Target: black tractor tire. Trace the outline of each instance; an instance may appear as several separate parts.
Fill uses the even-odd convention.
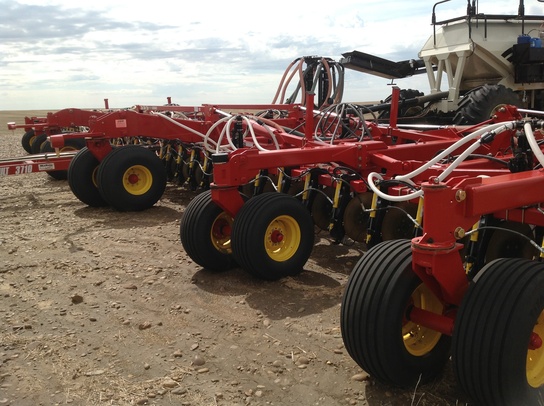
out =
[[[113,149],[104,159],[98,167],[97,178],[99,191],[104,200],[111,206],[119,211],[138,211],[145,210],[153,206],[162,196],[166,187],[166,171],[160,158],[151,150],[139,145],[129,145]]]
[[[411,305],[442,315],[444,306],[421,281],[412,270],[412,256],[410,240],[396,240],[383,242],[368,250],[355,266],[347,283],[342,300],[340,322],[342,336],[346,350],[356,363],[374,378],[382,383],[404,387],[413,387],[418,382],[427,382],[437,377],[441,372],[449,357],[451,337],[445,335],[407,320],[406,315]]]
[[[235,260],[245,270],[256,277],[267,280],[277,280],[284,277],[296,275],[302,272],[304,266],[311,254],[314,243],[314,225],[309,211],[294,197],[286,194],[274,192],[268,192],[253,197],[246,202],[235,217],[232,235],[232,247]]]
[[[493,115],[501,106],[508,105],[521,106],[522,102],[517,93],[511,89],[501,85],[484,85],[468,92],[463,97],[458,107],[455,115],[453,119],[454,124],[459,125],[474,125],[490,119]]]
[[[194,262],[206,269],[218,272],[227,270],[237,266],[232,254],[231,241],[231,232],[233,223],[233,219],[218,206],[212,199],[210,190],[198,194],[187,206],[181,219],[180,228],[180,240],[185,251]]]
[[[66,139],[63,147],[59,149],[59,152],[80,151],[85,145],[85,139]],[[48,175],[55,179],[60,180],[66,180],[68,175],[67,174],[67,170],[56,170],[54,171],[47,171]],[[52,147],[50,142],[47,140],[41,144],[40,153],[52,153],[57,151]]]
[[[39,154],[41,150],[42,146],[47,140],[47,134],[43,133],[36,136],[32,139],[32,143],[30,146],[30,153],[33,154]]]
[[[73,194],[82,202],[91,207],[103,207],[108,205],[101,195],[98,188],[97,173],[100,162],[94,156],[88,148],[84,147],[73,157],[68,168],[67,173],[68,183]]]
[[[28,153],[32,153],[32,148],[31,146],[36,136],[34,131],[36,130],[32,129],[28,131],[23,135],[21,140],[21,144],[24,150]]]
[[[470,285],[462,301],[457,314],[452,343],[452,357],[454,373],[461,387],[475,403],[485,405],[541,405],[544,398],[544,347],[541,340],[534,349],[530,349],[531,338],[536,335],[544,339],[544,263],[520,258],[500,258],[486,265],[478,274]]]

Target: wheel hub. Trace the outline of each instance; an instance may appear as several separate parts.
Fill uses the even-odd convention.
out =
[[[136,184],[139,180],[138,176],[135,174],[131,174],[130,176],[129,174],[128,180],[130,184]]]
[[[217,238],[223,238],[226,236],[230,236],[231,234],[231,226],[227,222],[223,220],[224,221],[217,221],[213,226],[213,230],[212,228],[213,235]]]
[[[288,261],[297,251],[300,244],[301,236],[300,228],[297,222],[293,217],[286,215],[281,215],[271,221],[265,233],[264,244],[266,251],[271,259],[278,262]]]
[[[141,165],[134,165],[126,170],[123,176],[123,186],[127,192],[133,195],[142,195],[150,191],[153,185],[153,176],[149,168],[145,166]]]
[[[279,243],[284,240],[284,236],[281,231],[277,230],[274,230],[271,235],[271,241],[274,243]]]
[[[408,320],[405,320],[402,328],[403,340],[407,351],[414,356],[423,356],[429,353],[436,345],[441,337],[441,333]],[[443,314],[443,305],[430,290],[426,285],[422,284],[416,288],[412,294],[409,306],[414,306],[438,314]]]
[[[529,350],[535,350],[541,348],[543,343],[542,340],[542,339],[537,333],[533,332],[531,334],[529,345]]]
[[[526,368],[527,380],[530,386],[534,388],[538,388],[544,385],[544,348],[542,345],[542,338],[544,335],[544,311],[542,311],[538,318],[531,334],[527,353]]]
[[[233,219],[224,212],[222,212],[214,221],[210,231],[211,242],[215,248],[220,252],[228,255],[232,253],[231,244],[231,235],[232,229]]]

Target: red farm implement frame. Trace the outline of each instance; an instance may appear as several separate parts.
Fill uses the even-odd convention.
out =
[[[209,151],[234,148],[249,143],[264,148],[282,148],[274,133],[280,131],[282,125],[300,126],[304,112],[296,105],[203,105],[199,106],[136,106],[130,110],[121,110],[108,113],[89,122],[89,130],[85,135],[86,147],[76,155],[68,170],[68,180],[74,194],[83,202],[92,206],[110,205],[119,210],[143,210],[155,204],[161,196],[168,180],[189,185],[191,189],[208,188],[212,173]],[[79,133],[53,135],[49,137],[53,148],[59,148]],[[224,109],[262,111],[259,116],[248,113],[243,115],[226,113]]]
[[[110,205],[119,210],[143,210],[155,204],[162,195],[168,180],[186,183],[195,191],[199,186],[207,190],[213,178],[216,185],[228,184],[230,192],[223,186],[214,188],[213,194],[231,194],[221,199],[227,213],[233,214],[242,206],[244,198],[235,190],[242,187],[246,196],[258,194],[267,188],[278,188],[273,185],[282,175],[281,191],[288,191],[294,178],[310,172],[313,178],[319,171],[335,170],[330,162],[343,162],[346,169],[359,179],[350,179],[348,185],[361,193],[367,191],[363,177],[381,164],[392,173],[405,173],[418,162],[430,160],[439,150],[448,148],[470,129],[457,129],[450,127],[422,131],[396,128],[396,114],[391,114],[389,126],[364,119],[364,112],[372,112],[370,107],[350,105],[334,106],[335,110],[314,110],[313,98],[309,95],[306,107],[298,104],[250,105],[155,106],[136,106],[129,110],[112,111],[90,120],[85,136],[86,146],[73,160],[68,170],[68,178],[71,189],[80,200],[91,206]],[[323,176],[321,180],[308,179],[314,186],[306,185],[302,200],[315,208],[327,202],[314,203],[312,188],[334,185]],[[70,139],[81,137],[80,133],[50,135],[49,140],[53,148],[62,148]],[[377,107],[397,110],[399,90],[395,88],[395,97],[389,105]],[[140,149],[125,144],[134,142],[148,148]],[[480,152],[495,154],[500,151],[486,148]],[[486,169],[494,171],[498,168],[488,163]],[[314,214],[319,217],[321,209],[313,209]],[[328,165],[328,169],[318,168],[318,164]],[[236,178],[235,185],[229,183]]]
[[[104,111],[96,110],[89,110],[74,108],[68,108],[53,112],[49,112],[45,117],[25,117],[25,124],[8,123],[8,129],[13,130],[20,129],[24,129],[25,132],[21,140],[22,145],[26,152],[33,154],[43,152],[44,143],[46,142],[48,137],[55,134],[66,133],[85,132],[90,120],[105,113]],[[105,109],[108,110],[108,102],[105,98]]]
[[[314,111],[313,94],[309,93],[306,106],[295,104],[250,105],[152,106],[135,105],[132,109],[103,112],[87,116],[86,132],[52,134],[48,136],[49,147],[60,152],[71,140],[84,138],[86,147],[73,157],[67,169],[69,185],[77,198],[91,206],[110,205],[119,210],[143,210],[155,204],[161,197],[169,180],[188,185],[192,190],[207,189],[214,181],[213,198],[233,218],[247,198],[273,189],[298,196],[311,213],[313,222],[321,228],[329,231],[335,240],[342,241],[344,236],[373,245],[382,239],[390,239],[413,235],[413,224],[410,219],[417,213],[417,200],[407,203],[393,203],[377,199],[371,214],[365,210],[374,201],[365,177],[376,170],[387,178],[409,172],[432,159],[439,151],[448,150],[450,155],[457,153],[450,146],[481,126],[463,128],[439,127],[420,129],[398,128],[396,114],[400,101],[398,88],[394,88],[390,103],[376,106],[338,105]],[[491,143],[480,144],[476,151],[483,157],[461,163],[455,170],[492,176],[507,171],[504,160],[499,160],[510,146],[510,141],[498,138]],[[381,124],[375,119],[366,119],[376,110],[391,110],[389,125]],[[39,130],[53,127],[53,117],[74,116],[75,109],[65,109],[62,114],[50,115]],[[504,108],[496,114],[495,121],[509,120],[517,112]],[[32,167],[47,170],[53,158],[48,156],[46,161],[37,159]],[[443,158],[426,171],[441,170]],[[27,166],[28,158],[13,163],[18,167]],[[65,123],[83,123],[79,120],[56,119]],[[56,161],[65,166],[70,155]],[[371,217],[370,233],[366,230]]]
[[[66,179],[66,172],[72,159],[77,151],[85,146],[84,138],[89,121],[104,114],[108,107],[108,102],[105,98],[105,111],[70,108],[60,110],[56,112],[50,112],[45,116],[25,117],[24,124],[8,123],[8,130],[24,129],[25,132],[21,139],[21,143],[26,152],[32,155],[22,157],[0,159],[0,175],[15,175],[39,172],[46,172],[55,179]],[[49,136],[64,133],[77,134],[56,151],[50,146]]]
[[[184,250],[201,266],[218,272],[238,265],[259,278],[276,279],[301,272],[313,249],[316,220],[323,212],[327,229],[339,237],[345,232],[349,202],[356,206],[360,217],[356,225],[370,227],[365,239],[371,247],[356,265],[344,294],[342,309],[342,333],[348,353],[370,374],[389,384],[408,385],[434,378],[448,360],[452,344],[456,377],[470,396],[485,404],[512,404],[513,399],[535,401],[544,382],[544,351],[541,338],[544,332],[544,266],[540,261],[544,231],[544,212],[540,207],[544,199],[542,189],[544,156],[540,150],[542,122],[526,116],[543,114],[504,105],[490,121],[466,129],[444,128],[429,131],[411,130],[365,122],[359,139],[340,139],[327,143],[315,135],[314,115],[307,114],[304,136],[291,141],[292,148],[264,150],[248,147],[211,155],[214,166],[212,189],[199,195],[186,207],[179,231]],[[392,207],[404,210],[408,203],[416,206],[408,238],[384,238],[386,215],[377,226],[379,213],[393,213]],[[278,193],[243,194],[244,186],[256,175],[274,182]],[[294,179],[303,184],[289,196]],[[325,205],[317,204],[317,197],[325,195]],[[313,192],[313,204],[304,199]],[[282,134],[283,143],[291,136]]]
[[[130,109],[100,112],[91,112],[75,109],[67,109],[48,114],[46,119],[28,119],[24,125],[9,124],[10,129],[22,128],[46,135],[47,150],[64,152],[68,149],[74,149],[74,141],[84,141],[86,146],[67,169],[69,183],[75,195],[86,204],[93,206],[110,205],[120,210],[140,210],[150,207],[161,197],[167,179],[179,184],[186,183],[194,190],[208,187],[212,175],[210,153],[237,148],[246,144],[265,149],[286,149],[300,146],[305,124],[305,108],[297,104],[176,106],[170,103],[164,106],[150,106],[136,105]],[[48,170],[52,163],[48,155],[47,162],[40,162],[40,157],[35,157],[34,170],[41,168],[54,175],[66,168],[66,159],[54,161],[61,166],[54,171]],[[120,157],[130,161],[142,159],[141,165],[130,164],[124,169],[133,168],[129,176],[112,162],[118,162]],[[116,169],[98,171],[98,165],[111,154],[117,156],[108,163]],[[63,127],[76,124],[85,128],[85,132],[67,133],[59,130]],[[148,147],[149,152],[137,151],[133,148],[118,148],[129,144],[135,144]],[[156,154],[162,161],[166,174],[155,162],[152,153]],[[9,160],[20,166],[27,162],[28,157]],[[99,174],[107,173],[101,183],[96,178]],[[110,187],[112,191],[104,193],[98,187]],[[30,130],[26,127],[31,121],[35,124]],[[135,153],[141,158],[128,158]],[[75,175],[70,180],[70,171]],[[347,123],[352,126],[358,123]],[[153,169],[147,167],[148,163]]]
[[[509,122],[515,142],[527,142],[530,167],[518,172],[489,177],[475,176],[453,176],[448,179],[432,174],[417,190],[423,203],[423,231],[415,238],[383,242],[370,249],[355,266],[344,292],[341,315],[342,334],[347,351],[357,363],[379,381],[405,387],[436,378],[451,355],[455,376],[463,390],[478,404],[509,405],[518,404],[541,405],[544,380],[544,279],[543,248],[544,212],[541,207],[544,201],[544,174],[542,168],[544,157],[534,130],[543,128],[543,121],[526,119]]]
[[[466,128],[448,127],[425,131],[405,129],[363,121],[357,122],[358,136],[323,141],[323,132],[318,138],[315,133],[317,119],[308,106],[304,136],[281,133],[277,136],[283,147],[279,149],[262,149],[246,147],[227,152],[214,153],[211,157],[214,167],[211,191],[188,206],[182,224],[181,239],[185,249],[196,262],[209,269],[223,270],[237,263],[250,272],[265,279],[275,279],[300,272],[309,257],[313,243],[314,224],[329,231],[334,239],[340,242],[346,235],[352,239],[373,245],[383,240],[414,236],[414,222],[418,225],[418,198],[383,199],[373,190],[375,180],[366,180],[371,174],[380,180],[382,188],[391,189],[391,193],[404,194],[432,175],[440,173],[439,177],[462,176],[494,176],[511,172],[508,162],[511,156],[507,152],[511,145],[512,130],[500,122],[522,117],[514,107],[505,107],[494,117],[497,122]],[[270,205],[267,200],[270,195],[244,193],[245,187],[256,177],[275,184],[272,188],[283,193],[282,204]],[[284,224],[285,230],[273,231],[274,214],[283,219],[283,206],[296,206],[298,211]],[[213,217],[213,213],[220,217],[221,224],[212,221],[205,227],[203,217]],[[301,222],[308,217],[306,228],[296,224],[300,218]],[[447,160],[459,154],[452,166]],[[245,252],[250,240],[255,246]],[[264,211],[270,211],[269,218],[261,216]],[[299,196],[302,204],[288,194]],[[410,175],[406,180],[393,178]],[[397,88],[393,100],[397,100]],[[463,153],[467,145],[469,153]],[[211,229],[213,238],[209,238]]]

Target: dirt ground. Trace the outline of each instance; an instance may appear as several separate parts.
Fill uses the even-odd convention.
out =
[[[108,208],[89,208],[74,197],[66,181],[55,180],[45,173],[0,177],[0,405],[258,405],[465,405],[448,365],[443,377],[433,383],[403,391],[373,382],[348,355],[343,346],[339,325],[341,296],[351,268],[363,252],[360,246],[335,245],[324,235],[317,235],[314,252],[301,275],[275,282],[257,280],[239,269],[219,274],[206,271],[191,261],[184,252],[179,239],[179,224],[186,205],[197,194],[169,185],[162,199],[152,209],[135,213],[121,213]],[[7,131],[7,121],[23,122],[23,117],[37,112],[3,111],[0,115],[0,158],[25,156],[20,140],[24,130]]]

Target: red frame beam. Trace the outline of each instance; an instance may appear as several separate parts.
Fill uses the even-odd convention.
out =
[[[538,170],[497,176],[489,178],[474,178],[464,179],[454,178],[445,183],[435,183],[433,179],[421,185],[424,192],[424,213],[423,236],[412,240],[413,261],[412,266],[414,271],[440,299],[447,303],[459,305],[468,286],[468,282],[459,252],[463,245],[456,242],[485,214],[494,213],[505,216],[508,212],[513,218],[531,220],[531,224],[544,225],[544,215],[534,208],[522,209],[520,207],[537,205],[544,201],[544,170]]]
[[[15,175],[19,175],[40,172],[44,172],[62,170],[67,170],[72,159],[76,152],[77,151],[71,151],[58,154],[53,153],[30,155],[24,157],[18,158],[0,159],[0,176]]]

